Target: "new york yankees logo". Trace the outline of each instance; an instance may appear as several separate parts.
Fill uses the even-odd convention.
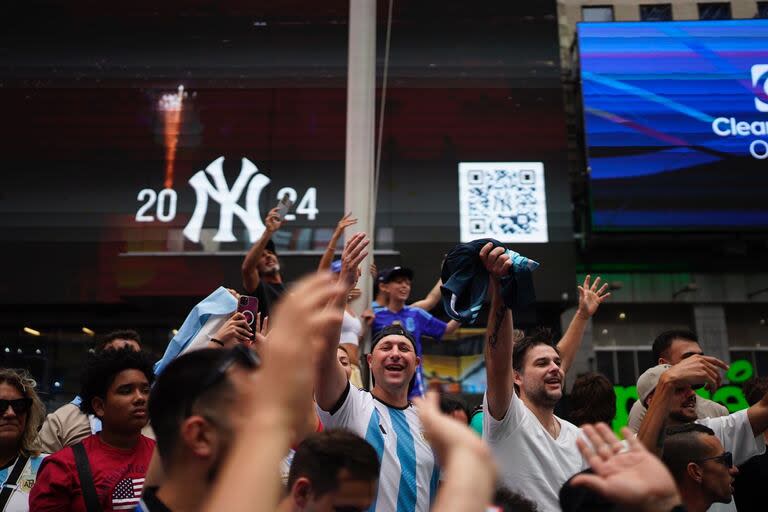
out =
[[[234,242],[238,240],[232,232],[233,216],[237,216],[247,228],[251,242],[256,241],[266,228],[261,219],[258,202],[262,190],[270,183],[270,179],[259,172],[255,164],[246,158],[242,158],[240,173],[231,188],[228,187],[223,170],[224,157],[219,157],[207,166],[205,171],[198,171],[188,180],[196,195],[196,204],[192,216],[183,231],[185,237],[194,242],[199,242],[202,228],[207,211],[209,198],[220,204],[219,226],[212,241],[223,242]],[[244,208],[237,203],[247,185]],[[208,175],[213,179],[213,185],[209,180]]]

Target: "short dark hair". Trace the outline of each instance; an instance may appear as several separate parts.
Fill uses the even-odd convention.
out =
[[[380,463],[376,452],[373,447],[364,440],[351,432],[343,430],[329,430],[310,435],[301,442],[297,448],[290,468],[287,484],[289,490],[300,477],[306,477],[311,481],[312,492],[315,497],[320,497],[338,488],[338,476],[341,469],[346,469],[355,480],[374,481],[379,478]]]
[[[699,343],[698,337],[691,330],[668,330],[659,334],[654,341],[652,347],[652,352],[654,364],[668,351],[674,340],[679,339],[687,340]]]
[[[754,377],[743,384],[743,391],[747,402],[750,406],[754,405],[761,400],[766,393],[768,393],[768,376],[763,376],[761,377]]]
[[[537,508],[535,504],[519,494],[516,493],[505,487],[500,487],[495,490],[492,502],[494,506],[500,508],[502,512],[536,512]]]
[[[124,329],[122,330],[118,330],[112,331],[103,336],[99,344],[99,350],[102,350],[113,341],[117,339],[125,339],[135,341],[141,348],[141,338],[137,331],[130,329]]]
[[[613,384],[606,376],[598,372],[588,372],[578,376],[575,381],[568,400],[570,407],[570,421],[578,426],[588,423],[604,422],[610,424],[616,415],[616,399]]]
[[[686,424],[667,428],[663,451],[662,460],[671,472],[675,480],[679,483],[683,481],[688,463],[707,457],[705,445],[701,441],[701,435],[714,435],[714,431],[706,426],[695,423]]]
[[[528,351],[534,347],[540,345],[551,346],[560,356],[560,353],[553,340],[553,332],[548,329],[542,328],[537,330],[532,334],[524,337],[516,343],[513,348],[513,370],[520,372],[523,367],[523,363]]]
[[[467,406],[465,402],[461,398],[457,396],[447,395],[442,395],[440,399],[440,410],[445,414],[451,414],[455,411],[463,411],[469,421],[469,411]]]
[[[201,381],[211,369],[217,367],[223,359],[228,356],[229,351],[210,348],[205,348],[186,353],[173,360],[161,373],[151,391],[148,409],[160,457],[166,467],[170,467],[173,454],[179,438],[179,429],[193,403],[197,403],[206,408],[214,408],[223,404],[230,404],[235,395],[233,386],[226,378],[218,380],[215,384],[204,390],[199,390]],[[224,411],[219,417],[226,419],[227,415]]]
[[[154,381],[153,363],[150,355],[142,351],[137,352],[129,347],[124,347],[119,349],[99,351],[93,354],[88,354],[81,379],[81,389],[80,396],[82,400],[80,407],[85,414],[95,414],[91,401],[96,397],[105,398],[108,390],[117,375],[124,370],[134,369],[142,371],[150,384]]]

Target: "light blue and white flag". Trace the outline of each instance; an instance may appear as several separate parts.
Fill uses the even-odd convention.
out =
[[[155,375],[159,375],[172,360],[186,352],[206,347],[211,335],[218,331],[230,316],[237,309],[237,300],[225,287],[220,287],[199,303],[191,310],[178,332],[171,340],[162,358],[154,366]]]

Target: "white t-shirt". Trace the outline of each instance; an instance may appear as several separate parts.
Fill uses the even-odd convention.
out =
[[[28,500],[31,489],[35,482],[38,470],[43,459],[48,454],[42,454],[38,456],[32,457],[28,459],[22,472],[18,479],[9,499],[3,511],[6,512],[25,512],[29,511],[29,507]],[[3,486],[10,475],[15,463],[15,460],[13,465],[0,470],[0,480]]]
[[[722,444],[725,450],[732,453],[734,465],[740,465],[753,457],[764,453],[766,448],[763,435],[754,436],[747,415],[747,409],[725,416],[699,419],[694,422],[711,428]],[[729,511],[736,512],[736,507],[733,498],[729,504],[715,503],[707,510],[711,512],[722,512]]]
[[[376,500],[369,510],[373,512],[391,512],[395,511],[428,512],[436,493],[440,472],[431,448],[424,437],[421,422],[411,403],[403,409],[390,406],[376,399],[369,393],[349,384],[339,407],[335,411],[327,412],[318,407],[319,416],[325,428],[344,428],[364,438],[377,452],[381,466]]]
[[[341,333],[339,343],[344,344],[359,345],[359,339],[362,332],[362,324],[359,318],[351,314],[345,310],[343,317]]]
[[[499,421],[493,418],[488,409],[487,394],[484,398],[483,437],[496,457],[500,472],[499,477],[503,485],[531,500],[536,504],[540,512],[560,512],[559,493],[562,486],[571,476],[589,467],[578,450],[576,440],[580,433],[580,429],[568,421],[558,418],[561,427],[558,439],[553,439],[538,419],[513,392],[505,417]]]

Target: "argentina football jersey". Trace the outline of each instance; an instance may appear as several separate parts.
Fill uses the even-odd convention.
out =
[[[321,420],[326,428],[341,428],[350,430],[366,440],[376,451],[381,464],[377,495],[370,509],[371,512],[427,512],[436,493],[440,472],[433,453],[422,432],[422,425],[414,407],[410,403],[404,408],[390,406],[374,398],[370,393],[349,385],[339,401],[340,405],[335,410],[328,412],[318,409]]]

